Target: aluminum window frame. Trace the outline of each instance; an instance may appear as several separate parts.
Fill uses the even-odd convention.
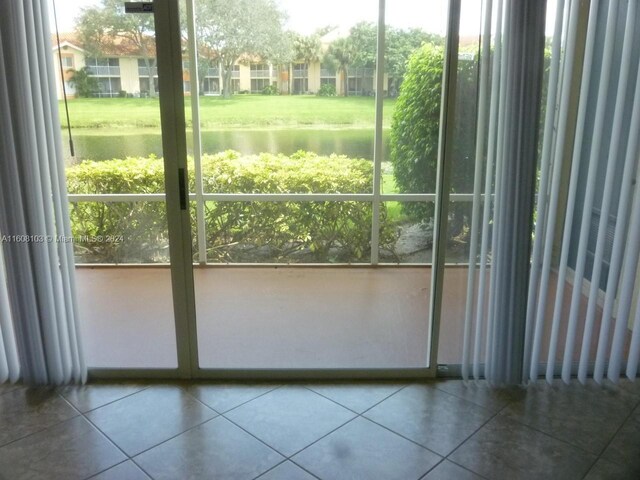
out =
[[[385,0],[378,0],[377,65],[374,74],[376,89],[376,113],[374,131],[374,180],[372,192],[359,194],[237,193],[207,193],[203,191],[200,148],[194,150],[196,192],[188,193],[188,200],[197,203],[198,260],[201,265],[249,266],[245,264],[207,263],[203,213],[205,201],[230,202],[269,201],[273,202],[356,201],[372,203],[371,259],[369,263],[354,265],[339,265],[348,268],[377,267],[379,250],[380,208],[383,202],[393,201],[408,202],[435,202],[434,261],[431,269],[432,281],[427,358],[425,367],[416,368],[330,369],[206,369],[199,366],[193,271],[194,266],[189,256],[191,249],[191,223],[188,212],[178,212],[176,166],[184,168],[186,161],[180,153],[164,162],[172,168],[164,169],[168,185],[172,185],[171,192],[154,194],[68,194],[69,202],[166,202],[169,216],[169,232],[176,254],[171,263],[178,357],[178,369],[125,369],[92,368],[89,373],[91,378],[176,378],[209,379],[213,378],[256,379],[297,379],[428,378],[437,376],[437,353],[442,291],[442,270],[444,266],[444,245],[446,241],[446,209],[449,201],[473,201],[473,194],[449,194],[449,181],[440,164],[450,164],[450,154],[445,141],[452,138],[454,123],[445,121],[453,112],[455,98],[456,68],[457,46],[461,0],[448,0],[447,49],[443,79],[443,97],[439,164],[438,171],[439,185],[436,193],[394,194],[381,194],[382,179],[383,133],[382,123],[384,84]],[[154,0],[154,7],[160,7],[156,13],[156,28],[177,22],[178,6],[167,0]],[[194,145],[200,145],[201,126],[199,121],[198,86],[196,81],[192,95],[192,107],[196,113],[193,119]],[[190,35],[189,46],[193,53],[190,58],[190,76],[197,79],[197,64],[194,35]],[[168,131],[175,130],[177,135],[169,135],[167,146],[175,147],[177,140],[184,139],[185,131],[179,132],[180,124],[172,121]],[[187,23],[189,28],[195,27],[193,0],[187,0]],[[180,74],[179,89],[177,79],[175,91],[166,93],[171,104],[180,95],[184,95]],[[168,51],[162,54],[169,58],[180,52]],[[173,62],[182,68],[181,55]],[[398,267],[397,263],[380,265]],[[452,88],[454,95],[448,98]],[[426,264],[403,264],[409,266]]]

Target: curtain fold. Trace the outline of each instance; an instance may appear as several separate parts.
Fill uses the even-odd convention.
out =
[[[588,3],[558,0],[553,38],[547,67],[547,93],[537,175],[512,163],[520,148],[530,151],[533,145],[509,140],[518,126],[518,112],[507,101],[517,86],[510,78],[514,52],[524,52],[514,35],[514,2],[498,1],[499,20],[494,32],[487,18],[482,36],[493,38],[493,50],[483,46],[483,54],[492,56],[492,79],[479,86],[491,100],[488,134],[479,126],[478,136],[486,135],[487,151],[478,150],[475,161],[486,165],[484,196],[480,194],[478,173],[474,195],[474,212],[478,212],[480,202],[484,202],[484,217],[471,228],[472,242],[465,323],[463,378],[486,378],[497,384],[506,377],[510,383],[534,381],[543,375],[550,384],[557,376],[567,383],[573,379],[617,382],[623,373],[635,380],[640,362],[640,190],[637,185],[640,151],[640,7],[635,0],[592,0]],[[527,188],[533,177],[538,180],[531,251],[527,250],[525,238],[512,236],[522,221],[513,211],[525,197],[512,196],[510,187]],[[529,267],[528,273],[514,260],[517,249]],[[527,291],[514,289],[513,283],[528,279]],[[485,114],[489,101],[480,102],[479,116]],[[525,300],[525,311],[508,310]],[[531,21],[523,29],[537,29]],[[480,264],[479,275],[475,275],[476,262]],[[483,244],[478,258],[477,243]],[[505,321],[504,311],[513,315]],[[524,336],[516,335],[524,327]],[[505,20],[499,19],[504,8]]]
[[[481,54],[476,160],[472,227],[463,348],[463,378],[485,376],[492,384],[513,384],[521,381],[523,339],[525,335],[526,295],[534,193],[537,144],[537,129],[540,106],[539,102],[542,80],[546,2],[534,1],[514,2],[499,0],[485,2]],[[481,193],[482,164],[486,164],[484,193]],[[478,259],[478,244],[480,244],[479,275],[475,273]],[[483,201],[482,221],[480,225],[480,206]],[[469,365],[473,357],[473,370]],[[494,23],[493,12],[498,16]]]
[[[46,0],[31,0],[23,2],[7,2],[0,20],[0,100],[2,159],[0,166],[0,230],[3,235],[2,246],[6,273],[5,292],[13,324],[22,379],[29,384],[60,384],[84,381],[86,374],[78,335],[72,243],[65,186],[64,167],[54,80],[55,70],[52,57]],[[6,337],[5,327],[2,323],[2,335]]]

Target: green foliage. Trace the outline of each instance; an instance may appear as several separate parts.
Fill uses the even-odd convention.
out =
[[[279,93],[277,86],[278,85],[272,84],[265,87],[264,87],[261,93],[264,95],[278,95]]]
[[[339,38],[331,43],[328,48],[322,62],[334,66],[342,78],[343,84],[343,95],[347,97],[348,87],[347,89],[348,79],[348,67],[353,64],[356,56],[356,53],[354,45],[350,38]]]
[[[371,207],[368,202],[235,202],[205,202],[205,216],[208,260],[216,262],[350,262],[365,261],[370,251]],[[244,157],[232,150],[214,155],[203,157],[202,167],[204,188],[207,193],[368,193],[372,191],[372,165],[369,161],[338,156],[323,157],[301,151],[290,156],[265,154]],[[94,263],[156,262],[168,259],[167,244],[166,214],[163,202],[75,203],[71,211],[73,236],[124,236],[124,243],[103,242],[99,243],[76,242],[76,253],[83,261]],[[87,161],[69,168],[66,173],[69,193],[160,193],[164,191],[163,163],[159,158],[129,158],[100,162]],[[384,206],[382,212],[381,244],[388,245],[393,241],[392,228],[387,224]],[[194,191],[193,162],[189,161],[190,190]]]
[[[292,59],[298,61],[302,61],[305,63],[312,63],[319,60],[322,52],[320,37],[316,34],[306,36],[293,32],[289,33],[292,44]]]
[[[390,137],[391,147],[391,159],[394,169],[394,177],[400,191],[410,193],[434,192],[436,184],[440,106],[440,100],[444,53],[442,48],[427,44],[414,53],[409,59],[407,71],[394,112]],[[405,208],[407,213],[416,218],[427,220],[434,210],[431,204],[426,205],[407,203]]]
[[[353,46],[354,51],[353,66],[358,67],[374,67],[376,62],[377,40],[377,26],[371,22],[359,22],[350,29],[349,40]]]
[[[197,37],[201,46],[200,50],[209,52],[210,57],[220,61],[222,66],[223,88],[223,96],[229,98],[232,92],[231,85],[233,67],[236,62],[256,56],[266,62],[281,63],[289,60],[291,53],[291,43],[283,28],[285,21],[285,15],[274,0],[200,0],[196,3]]]
[[[82,69],[73,71],[73,75],[69,80],[69,85],[74,88],[76,97],[86,98],[90,97],[95,93],[99,91],[99,87],[97,79],[91,76],[87,67],[83,67]]]
[[[154,19],[153,15],[138,14],[134,15],[125,13],[124,4],[121,0],[101,0],[99,5],[83,8],[76,22],[76,32],[84,49],[90,56],[101,57],[120,49],[119,45],[124,42],[127,46],[135,48],[136,52],[144,61],[150,72],[149,77],[150,96],[155,96],[153,77],[150,68],[156,65],[155,54]]]
[[[326,97],[331,96],[335,96],[336,94],[336,89],[334,85],[330,84],[322,84],[320,88],[317,93],[318,96],[322,96]]]
[[[401,29],[387,25],[385,31],[385,70],[394,83],[393,88],[397,90],[404,76],[408,59],[412,52],[424,44],[429,43],[436,45],[444,45],[443,37],[428,33],[418,28]],[[356,67],[374,68],[376,63],[377,47],[377,25],[371,22],[360,22],[350,29],[348,40],[354,53],[350,64]]]
[[[426,43],[411,55],[392,121],[391,140],[391,160],[393,164],[395,180],[401,192],[414,193],[435,193],[439,134],[439,127],[444,57],[444,48]],[[452,192],[472,192],[474,164],[476,100],[476,61],[460,59],[458,67],[458,77],[456,111],[456,136],[453,148]],[[433,214],[433,204],[405,203],[403,209],[414,220],[427,221]],[[454,204],[450,213],[452,224],[449,232],[454,236],[461,232],[466,216],[465,205]]]
[[[130,202],[107,203],[84,202],[71,204],[70,218],[75,242],[76,255],[86,263],[151,263],[168,261],[168,237],[165,205],[161,202]],[[164,172],[162,160],[152,157],[98,162],[86,161],[67,169],[67,187],[69,192],[90,194],[103,193],[158,193],[164,191]],[[123,242],[109,241],[121,235],[125,238]],[[96,238],[102,237],[100,241],[94,241],[84,236]]]

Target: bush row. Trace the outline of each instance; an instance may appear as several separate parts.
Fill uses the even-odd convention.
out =
[[[205,216],[208,262],[351,262],[366,261],[370,252],[371,204],[367,202],[205,202]],[[265,154],[244,157],[232,150],[218,154],[204,156],[202,160],[204,191],[215,193],[368,193],[372,191],[373,177],[371,161],[334,155],[328,157],[300,151],[290,156]],[[71,222],[79,261],[90,263],[151,263],[168,261],[168,240],[165,208],[162,202],[140,202],[111,203],[87,202],[73,203],[71,207]],[[86,161],[67,169],[68,193],[85,194],[108,193],[160,193],[165,190],[162,159],[151,157],[96,162]],[[381,242],[383,246],[393,241],[392,229],[386,220],[386,212],[382,205],[381,220]],[[195,191],[193,161],[189,160],[190,191]],[[196,251],[195,206],[192,201],[194,252]],[[109,241],[120,237],[124,242]],[[92,241],[101,236],[102,241]]]

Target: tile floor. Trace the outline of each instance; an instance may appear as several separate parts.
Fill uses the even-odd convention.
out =
[[[34,389],[0,384],[0,480],[41,479],[97,479],[102,480],[181,479],[400,479],[451,480],[462,479],[640,479],[640,382],[624,382],[619,386],[539,384],[524,389],[490,390],[487,385],[452,380],[423,383],[242,384],[196,383],[94,383],[87,386],[52,389]]]

